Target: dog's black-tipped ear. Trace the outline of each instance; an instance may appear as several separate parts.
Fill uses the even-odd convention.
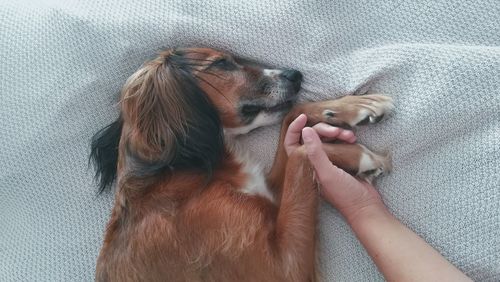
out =
[[[159,57],[147,63],[127,80],[122,92],[122,118],[127,127],[127,133],[124,137],[123,144],[127,150],[127,175],[133,175],[137,177],[146,177],[156,175],[170,169],[196,169],[206,172],[209,176],[219,163],[224,153],[223,130],[218,112],[205,93],[199,86],[193,74],[192,62],[185,58],[183,52],[169,50],[161,53]]]
[[[116,178],[118,158],[118,149],[123,123],[120,117],[116,121],[110,124],[99,131],[92,137],[91,144],[91,151],[89,160],[89,164],[92,163],[96,172],[95,174],[95,178],[99,183],[99,188],[98,193],[101,194],[105,189],[110,187]]]

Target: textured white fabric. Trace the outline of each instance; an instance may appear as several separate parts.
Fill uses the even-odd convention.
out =
[[[206,46],[219,48],[272,65],[300,69],[305,76],[303,99],[319,100],[355,93],[384,93],[395,98],[396,111],[382,124],[358,130],[359,139],[375,151],[393,151],[394,172],[377,183],[383,198],[394,214],[474,279],[480,281],[500,281],[500,275],[500,53],[500,1],[353,1],[347,0],[301,1],[154,1],[150,0],[24,1],[1,0],[0,5],[0,226],[0,281],[89,281],[93,279],[96,259],[112,203],[112,193],[97,197],[91,171],[87,167],[90,136],[117,116],[115,107],[116,95],[127,77],[160,48],[179,46]],[[383,279],[341,217],[325,203],[320,210],[321,270],[326,281],[378,281]],[[253,152],[269,166],[276,141],[278,127],[256,130],[246,141]]]

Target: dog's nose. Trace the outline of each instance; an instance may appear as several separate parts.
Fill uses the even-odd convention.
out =
[[[303,77],[303,76],[300,71],[289,69],[288,70],[284,70],[281,74],[281,76],[294,83],[301,82]]]

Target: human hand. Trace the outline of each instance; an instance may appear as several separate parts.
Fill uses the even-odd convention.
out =
[[[334,127],[324,123],[320,123],[310,128],[305,126],[308,118],[304,115],[300,115],[290,124],[284,139],[284,143],[285,149],[288,155],[301,146],[304,146],[309,160],[315,169],[317,180],[322,187],[321,192],[324,198],[345,216],[348,221],[353,220],[359,215],[368,212],[373,208],[386,210],[379,194],[371,184],[357,179],[331,163],[323,148],[322,140],[327,141],[338,139],[349,143],[353,143],[357,140],[352,131]],[[303,141],[303,145],[300,144],[301,136]]]
[[[307,116],[305,114],[301,114],[293,121],[290,124],[284,139],[284,146],[288,156],[296,149],[302,145],[301,140],[302,130],[306,124],[307,120]],[[356,141],[356,137],[352,131],[332,126],[325,123],[318,123],[312,127],[319,135],[323,141],[331,141],[337,139],[341,140],[348,143],[353,143]]]
[[[322,196],[329,202],[350,221],[354,220],[357,216],[366,212],[367,210],[385,208],[379,194],[373,186],[367,182],[357,179],[343,170],[337,167],[331,163],[322,147],[322,143],[318,134],[313,128],[306,128],[302,129],[302,137],[308,158],[315,169],[317,179],[322,187]]]
[[[392,216],[383,203],[379,194],[371,184],[357,179],[331,163],[323,147],[329,145],[321,143],[321,137],[329,136],[336,137],[348,135],[350,138],[338,138],[354,142],[355,138],[352,132],[340,131],[328,125],[322,125],[318,131],[318,127],[304,127],[308,118],[304,116],[300,116],[291,123],[285,137],[285,147],[288,154],[299,148],[306,153],[316,172],[315,177],[322,187],[322,195],[344,216],[354,232],[386,279],[390,281],[472,281],[417,235]],[[302,137],[303,145],[299,142]]]

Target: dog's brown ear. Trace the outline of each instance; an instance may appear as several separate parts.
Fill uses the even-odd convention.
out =
[[[152,161],[159,158],[168,159],[173,159],[173,150],[164,150],[167,148],[174,148],[175,144],[175,136],[185,134],[186,128],[186,114],[187,107],[179,81],[179,75],[160,57],[150,62],[149,62],[142,67],[128,79],[123,89],[122,100],[122,109],[126,123],[130,126],[129,141],[128,145],[130,150],[136,153],[139,157]]]
[[[126,145],[129,156],[134,159],[134,168],[138,174],[150,174],[167,167],[174,168],[199,168],[211,171],[220,158],[223,152],[223,136],[221,123],[216,110],[193,78],[190,65],[181,55],[176,54],[172,51],[166,51],[154,60],[149,62],[129,78],[124,87],[122,95],[122,113],[124,120],[124,129],[127,133]]]

